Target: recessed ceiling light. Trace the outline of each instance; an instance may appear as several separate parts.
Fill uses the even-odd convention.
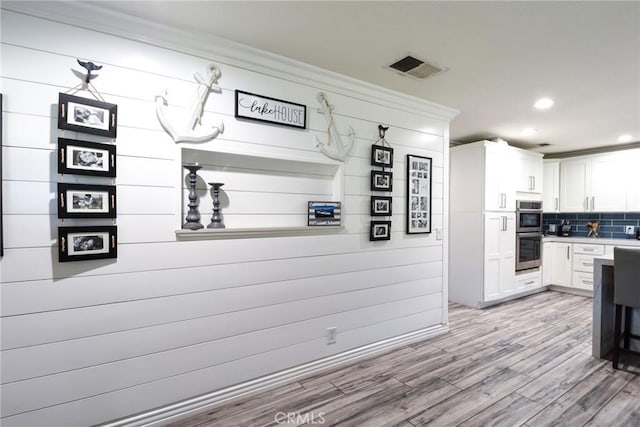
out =
[[[617,141],[623,143],[627,142],[631,142],[633,140],[633,136],[629,134],[623,134],[617,138]]]
[[[547,109],[553,106],[554,102],[552,99],[548,98],[541,98],[535,102],[534,107],[537,109]]]
[[[532,136],[537,133],[537,129],[529,127],[523,129],[522,134],[525,136]]]

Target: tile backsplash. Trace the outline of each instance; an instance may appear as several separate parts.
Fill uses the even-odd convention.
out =
[[[571,230],[572,236],[581,237],[586,237],[588,232],[587,223],[599,220],[600,222],[599,233],[601,238],[618,238],[623,239],[628,237],[625,233],[625,226],[633,226],[637,229],[640,228],[640,213],[634,212],[607,212],[603,213],[592,212],[588,213],[543,213],[543,220],[545,234],[548,229],[549,224],[560,224],[562,219],[570,221],[572,227]]]

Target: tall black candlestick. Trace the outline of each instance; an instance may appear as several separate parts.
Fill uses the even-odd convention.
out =
[[[189,170],[188,179],[189,177],[189,202],[188,204],[189,210],[186,217],[186,221],[181,228],[185,229],[197,230],[204,227],[200,222],[200,214],[198,210],[199,200],[196,191],[197,171],[203,167],[197,164],[191,165],[185,165],[184,167]]]
[[[211,223],[206,228],[225,228],[220,212],[221,210],[220,206],[219,193],[220,188],[225,184],[221,183],[214,183],[208,183],[212,186],[213,208],[213,214],[211,219]]]

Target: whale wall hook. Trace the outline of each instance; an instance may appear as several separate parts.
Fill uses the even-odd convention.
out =
[[[177,125],[182,126],[175,126],[169,118],[167,114],[168,103],[167,99],[168,95],[166,91],[156,96],[155,101],[156,111],[156,115],[161,125],[176,143],[187,142],[205,142],[215,138],[224,131],[224,124],[222,120],[211,126],[203,131],[199,129],[204,127],[202,120],[205,105],[210,92],[222,93],[222,89],[218,86],[218,81],[221,76],[221,72],[219,68],[213,64],[207,66],[207,76],[205,77],[198,73],[194,73],[194,79],[197,84],[196,93],[187,117],[183,117]]]
[[[335,108],[328,100],[326,93],[320,91],[316,97],[321,106],[317,111],[324,115],[327,122],[327,142],[323,142],[317,137],[315,137],[316,145],[323,154],[335,160],[344,161],[351,151],[354,145],[355,139],[355,130],[349,125],[347,132],[347,142],[343,141],[342,136],[340,135],[334,122],[333,112]]]

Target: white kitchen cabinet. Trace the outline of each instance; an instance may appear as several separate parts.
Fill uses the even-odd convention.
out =
[[[562,160],[560,168],[561,178],[560,201],[560,211],[565,212],[592,212],[623,211],[627,210],[626,200],[627,196],[627,184],[628,178],[625,174],[629,171],[625,166],[625,152],[613,153]]]
[[[543,162],[543,212],[560,212],[560,162],[557,160],[551,160]]]
[[[590,192],[591,160],[586,158],[579,158],[577,159],[570,159],[561,161],[560,170],[561,175],[560,196],[560,210],[563,212],[583,212],[589,210],[588,199],[588,195]]]
[[[551,285],[552,273],[551,275],[552,270],[551,269],[553,261],[553,251],[552,253],[553,243],[551,242],[543,242],[542,263],[542,284],[545,286]]]
[[[520,292],[538,289],[542,287],[542,282],[541,284],[542,276],[540,269],[532,272],[525,272],[520,274],[516,274],[515,285],[515,291]]]
[[[449,273],[449,300],[474,307],[484,307],[497,302],[534,292],[540,287],[540,277],[532,282],[515,273],[516,255],[515,209],[516,185],[514,153],[519,150],[500,142],[480,141],[450,148],[450,196]]]
[[[484,210],[489,211],[514,211],[515,207],[514,152],[509,146],[502,144],[490,142],[484,146]]]
[[[625,152],[619,152],[603,155],[599,155],[592,158],[591,173],[590,181],[591,191],[589,203],[589,210],[597,212],[610,211],[623,211],[627,209],[626,202],[627,178],[626,174],[629,170],[624,166],[625,162]]]
[[[633,150],[627,150],[625,158],[625,163],[623,167],[626,178],[625,181],[627,185],[626,192],[626,210],[629,211],[640,212],[640,149],[635,149]]]
[[[519,192],[541,193],[543,190],[543,165],[542,154],[514,148],[512,157],[514,164],[515,190]]]
[[[550,242],[551,255],[550,276],[550,284],[559,286],[570,287],[572,286],[573,254],[572,243]],[[544,264],[542,268],[548,268]]]
[[[486,213],[484,227],[484,266],[484,300],[489,301],[506,297],[515,292],[515,213]]]

